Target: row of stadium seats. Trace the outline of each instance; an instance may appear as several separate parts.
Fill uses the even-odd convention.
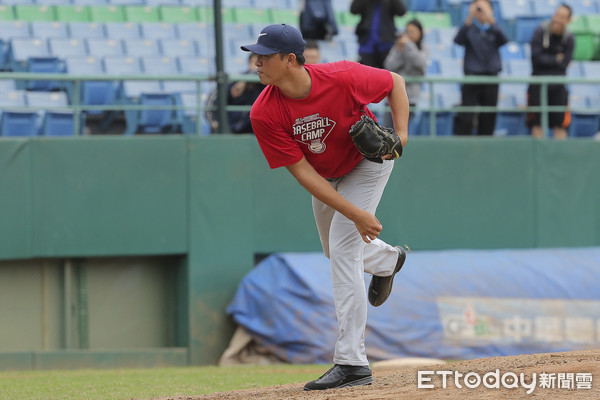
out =
[[[48,22],[16,22],[0,21],[0,31],[4,37],[0,36],[0,69],[19,71],[24,71],[27,58],[31,57],[54,56],[61,58],[71,55],[92,55],[96,56],[113,55],[154,55],[177,56],[184,55],[206,57],[214,56],[215,49],[210,45],[211,40],[200,40],[205,37],[212,38],[214,34],[212,24],[192,23],[166,24],[162,23],[107,23],[103,24],[75,22],[70,23]],[[229,72],[243,72],[239,68],[238,58],[241,54],[239,46],[253,40],[263,26],[259,24],[241,24],[225,23],[225,56],[233,60],[233,64],[228,64]],[[434,58],[451,58],[462,59],[465,48],[452,43],[458,27],[430,28],[424,38]],[[324,61],[334,61],[342,59],[356,60],[358,52],[358,44],[347,30],[342,30],[339,36],[330,41],[320,41]],[[500,48],[502,60],[530,58],[529,43],[510,42]],[[590,60],[592,57],[579,57],[575,54],[575,60]]]
[[[45,92],[14,90],[5,90],[10,87],[11,81],[1,83],[2,89],[0,96],[0,137],[29,136],[71,136],[75,134],[74,112],[67,107],[71,104],[65,91]],[[139,98],[128,100],[121,100],[119,104],[131,104],[142,105],[151,108],[142,110],[125,110],[125,116],[127,128],[124,134],[131,135],[138,133],[171,133],[178,132],[191,135],[197,131],[197,123],[206,124],[203,118],[198,119],[197,108],[197,94],[192,92],[171,93],[163,92],[149,92],[140,94]],[[94,113],[80,113],[79,130],[79,135],[83,133],[87,115]],[[210,129],[206,126],[201,126],[201,132],[208,133]],[[159,108],[179,106],[178,110]],[[113,111],[108,115],[114,115]]]
[[[30,58],[51,57],[62,59],[71,56],[90,56],[101,57],[110,55],[125,56],[161,55],[170,57],[183,56],[197,56],[206,57],[210,54],[198,41],[172,38],[156,39],[128,39],[124,40],[116,39],[91,38],[85,39],[52,38],[45,40],[36,38],[13,38],[9,43],[3,68],[17,72],[27,71],[27,63]]]
[[[110,21],[153,22],[166,18],[178,21],[182,18],[186,20],[194,18],[204,22],[210,22],[213,16],[212,3],[194,1],[187,4],[172,0],[154,0],[146,4],[140,1],[116,1],[112,3],[81,1],[71,3],[67,1],[44,4],[39,4],[17,1],[13,4],[5,1],[0,7],[0,19],[82,21],[103,22]],[[290,7],[286,1],[278,0],[261,0],[257,6],[250,1],[230,1],[222,1],[222,12],[225,19],[231,22],[246,22],[247,18],[255,18],[254,21],[275,22],[281,18],[287,19],[291,15],[297,19],[299,10],[298,5]],[[496,21],[511,20],[520,17],[538,17],[549,18],[559,3],[555,0],[492,0]],[[467,17],[470,1],[447,2],[445,6],[429,10],[421,6],[427,2],[415,1],[408,9],[408,14],[438,14],[448,19],[453,26],[459,26]],[[600,14],[600,0],[582,0],[569,3],[573,9],[574,17]],[[349,13],[349,2],[343,1],[334,9],[339,24],[356,24],[359,17]]]
[[[46,92],[26,91],[10,90],[14,82],[10,81],[2,81],[0,96],[0,136],[39,136],[57,136],[74,135],[73,112],[68,109],[60,110],[51,108],[68,107],[68,100],[65,92]],[[85,115],[81,114],[80,128],[85,125]],[[10,107],[30,107],[30,110],[17,109],[11,110]]]
[[[161,5],[182,6],[203,6],[208,7],[213,5],[213,0],[4,0],[3,3],[9,5],[18,5],[22,4],[35,5],[75,5],[79,6],[100,5],[132,5],[155,6]],[[221,4],[226,7],[260,7],[271,8],[298,9],[298,0],[221,0]],[[348,9],[350,3],[346,0],[333,0],[333,4],[335,8]]]
[[[526,125],[526,114],[521,111],[515,111],[527,105],[526,100],[527,84],[502,83],[500,87],[498,107],[503,109],[507,108],[516,110],[497,111],[495,135],[529,135]],[[423,91],[414,117],[409,124],[409,135],[430,136],[430,124],[431,114],[428,109],[432,105],[439,109],[448,109],[461,103],[460,89],[458,85],[450,84],[437,84],[432,103],[428,91]],[[600,116],[595,105],[600,101],[600,96],[596,90],[594,97],[581,95],[571,91],[569,98],[569,104],[571,119],[571,123],[568,130],[570,137],[592,137],[598,132],[600,121]],[[435,127],[438,136],[452,136],[454,119],[456,112],[448,110],[439,110],[434,112],[436,120]]]
[[[52,5],[142,5],[150,6],[163,5],[186,6],[212,6],[213,0],[4,0],[3,3],[8,5],[19,4]],[[494,3],[503,3],[508,15],[530,15],[534,14],[545,15],[561,2],[557,0],[501,0],[493,0]],[[413,11],[434,12],[453,12],[463,7],[463,3],[468,3],[468,0],[405,0],[408,9]],[[300,0],[222,0],[222,5],[226,7],[268,8],[289,9],[298,9]],[[596,0],[572,0],[568,2],[575,14],[600,13],[600,2]],[[345,11],[349,9],[352,0],[332,0],[332,5],[335,11]]]
[[[193,7],[161,4],[154,6],[128,5],[96,5],[92,6],[15,4],[0,6],[0,20],[77,22],[135,22],[166,22],[170,23],[187,22],[202,22],[211,23],[214,18],[211,6],[197,6]],[[493,2],[497,20],[512,41],[528,42],[534,29],[545,19],[549,17],[552,11],[549,7],[541,7],[537,1],[528,2],[519,0],[520,7],[510,7],[507,2]],[[298,9],[272,8],[265,6],[258,8],[238,7],[223,7],[223,19],[225,23],[259,24],[284,23],[298,25]],[[402,17],[396,17],[397,26],[402,27],[409,19],[416,18],[420,19],[426,29],[456,26],[460,25],[467,15],[469,2],[457,3],[459,16],[454,18],[450,12],[425,12],[412,10]],[[600,33],[600,10],[590,6],[586,13],[574,15],[572,26],[573,30],[583,43],[577,47],[589,49],[597,45]],[[336,12],[336,18],[340,26],[355,27],[360,18],[346,10]],[[579,59],[590,59],[595,53],[589,50],[581,52],[587,54]]]
[[[22,33],[15,36],[14,28],[0,29],[0,38],[4,43],[8,69],[19,71],[36,71],[32,63],[41,56],[43,62],[37,72],[56,72],[56,69],[43,70],[49,66],[74,75],[78,64],[83,74],[132,75],[206,74],[214,72],[214,64],[211,58],[214,54],[214,27],[212,23],[199,21],[212,21],[212,9],[205,4],[194,3],[189,7],[179,7],[162,3],[147,7],[125,3],[103,6],[70,6],[81,12],[71,19],[57,21],[60,9],[70,8],[64,4],[45,8],[52,13],[29,14],[25,21],[14,21],[19,7],[12,6],[12,16],[6,24],[24,25]],[[191,82],[132,81],[120,83],[93,81],[83,83],[80,96],[84,104],[140,104],[141,101],[166,105],[181,104],[197,95],[195,85]],[[297,26],[298,19],[297,9],[282,7],[264,8],[258,9],[238,8],[223,8],[226,67],[228,73],[239,73],[246,69],[246,55],[239,51],[239,45],[254,39],[265,24],[276,22],[286,22]],[[451,12],[437,12],[445,7],[440,2],[434,12],[414,10],[396,21],[401,30],[407,20],[416,17],[422,21],[426,29],[425,39],[431,47],[432,60],[427,74],[462,77],[461,59],[464,49],[451,43],[456,31]],[[195,131],[196,123],[205,124],[196,114],[196,105],[192,104],[186,112],[148,112],[144,118],[141,112],[126,111],[127,133],[167,131],[178,125],[182,131]],[[331,42],[320,42],[324,62],[345,59],[355,60],[357,56],[357,45],[353,30],[359,19],[348,12],[349,2],[345,0],[334,1],[341,32]],[[530,72],[529,66],[507,63],[512,59],[528,62],[528,44],[524,41],[510,43],[502,48],[506,75],[517,70]],[[515,93],[500,93],[504,103],[523,105],[524,86],[503,84],[500,89],[505,92],[513,86]],[[46,53],[15,57],[11,55],[14,48],[21,50],[28,47],[21,42],[25,36],[37,44],[38,48],[48,48]],[[49,87],[40,82],[17,82],[17,88],[56,90],[63,89],[73,97],[72,84],[62,88],[56,81]],[[445,92],[444,85],[436,85],[435,97],[442,96],[448,105],[459,96],[458,84],[448,84]],[[589,15],[576,20],[580,26],[589,27],[595,16]],[[172,12],[172,23],[156,23],[156,14],[161,21],[167,10]],[[591,95],[573,100],[583,107],[591,106]],[[214,85],[206,82],[201,85],[203,98]],[[458,9],[464,11],[466,2],[454,2]],[[511,22],[513,28],[517,26],[521,15]],[[0,5],[0,20],[2,15],[1,9],[10,10],[10,6]],[[423,122],[420,132],[425,132],[429,125]],[[502,11],[498,2],[494,2],[499,16]],[[236,4],[242,7],[252,3],[246,1]],[[100,18],[98,22],[89,22],[93,17]],[[48,63],[47,57],[54,58],[53,63]],[[81,15],[87,15],[82,21],[78,20]],[[97,10],[108,11],[104,15]],[[137,21],[127,23],[128,18]],[[232,3],[224,1],[226,7]],[[104,84],[104,91],[98,90]]]

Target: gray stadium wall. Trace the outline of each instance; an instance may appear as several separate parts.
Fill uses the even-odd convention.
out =
[[[320,251],[308,195],[284,169],[270,171],[253,136],[216,135],[209,137],[162,136],[8,139],[0,141],[0,318],[0,369],[190,365],[215,364],[228,343],[234,327],[225,310],[243,276],[253,267],[255,255],[276,252],[307,252]],[[600,142],[589,140],[554,141],[519,138],[410,138],[403,157],[398,161],[377,213],[384,226],[382,238],[391,243],[404,244],[415,250],[600,246]]]

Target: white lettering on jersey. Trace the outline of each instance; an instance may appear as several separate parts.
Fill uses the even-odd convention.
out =
[[[305,117],[297,118],[293,126],[293,134],[295,140],[308,146],[310,151],[317,154],[325,152],[326,146],[324,142],[337,123],[327,117],[322,117],[317,113]]]

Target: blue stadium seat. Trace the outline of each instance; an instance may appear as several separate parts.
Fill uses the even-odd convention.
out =
[[[43,57],[28,57],[26,64],[26,72],[41,74],[51,74],[64,73],[64,65],[58,57],[48,56]],[[60,89],[62,85],[60,81],[46,80],[30,80],[25,83],[27,90],[50,91]]]
[[[136,101],[142,93],[161,93],[160,81],[139,81],[127,80],[118,85],[118,94],[117,99],[122,103]],[[130,57],[104,57],[104,69],[107,75],[115,76],[132,75],[142,75],[142,69],[138,58]]]
[[[563,1],[555,0],[530,0],[532,8],[532,16],[544,17],[545,18],[550,18],[553,13],[558,6]],[[568,3],[576,3],[576,1]]]
[[[107,0],[107,3],[112,5],[123,6],[132,5],[139,6],[144,5],[144,0]]]
[[[72,136],[74,133],[74,114],[72,110],[48,110],[47,107],[65,107],[69,105],[66,93],[61,91],[55,92],[40,92],[30,91],[26,93],[26,101],[29,107],[38,108],[39,134],[45,136]],[[78,134],[83,133],[84,121],[85,115],[81,114],[80,130]]]
[[[79,97],[79,103],[85,105],[97,106],[110,105],[115,101],[115,89],[112,81],[83,81],[80,86]],[[73,56],[65,58],[66,69],[67,73],[74,76],[89,75],[103,75],[104,71],[102,63],[99,58],[82,56]],[[73,85],[69,82],[67,90],[71,104],[74,98]],[[86,114],[101,114],[105,112],[104,110],[86,110]]]
[[[68,36],[67,26],[65,23],[56,21],[30,21],[31,37],[37,37],[41,39],[56,38],[67,38]]]
[[[600,1],[594,1],[580,0],[576,1],[568,2],[572,9],[573,15],[575,16],[579,15],[580,16],[600,13]]]
[[[199,56],[196,40],[180,39],[175,39],[171,38],[169,39],[158,39],[158,42],[161,53],[164,56],[172,57],[187,56]]]
[[[108,0],[76,0],[76,4],[80,6],[99,6],[106,5],[108,2]]]
[[[600,61],[582,61],[581,64],[584,78],[585,77],[597,79],[600,79]]]
[[[463,61],[461,57],[460,59],[454,58],[438,58],[439,67],[440,75],[444,77],[462,78],[464,76],[463,67]],[[456,83],[438,83],[434,85],[434,90],[436,94],[442,94],[455,93],[460,92],[460,84]]]
[[[431,29],[425,34],[425,40],[430,40],[429,37],[433,37],[437,43],[451,45],[454,43],[454,39],[458,31],[458,26],[453,26],[451,27],[439,27]]]
[[[297,1],[293,1],[289,2],[286,0],[255,0],[257,7],[259,4],[261,8],[270,9],[280,9],[297,10],[299,9]]]
[[[569,106],[571,110],[571,122],[568,131],[570,137],[592,137],[599,131],[600,123],[600,115],[593,106],[592,99],[594,98],[572,92],[569,97]],[[596,90],[596,96],[598,96],[598,91]]]
[[[175,28],[175,24],[166,23],[148,22],[140,23],[140,27],[142,38],[156,40],[160,38],[177,38],[177,32]]]
[[[176,58],[161,56],[151,56],[149,57],[143,57],[140,59],[143,71],[144,71],[145,75],[178,75],[180,72]],[[196,91],[196,85],[191,81],[169,81],[162,81],[162,88],[164,92],[169,93]]]
[[[237,7],[244,8],[250,8],[259,7],[260,5],[261,4],[256,4],[255,5],[254,0],[224,0],[222,1],[222,5],[223,7],[232,8],[230,7],[237,8]]]
[[[148,94],[161,93],[162,89],[159,81],[155,80],[144,81],[132,80],[127,80],[123,81],[115,81],[116,101],[120,104],[139,104],[140,98],[142,94]],[[143,72],[138,58],[113,56],[103,58],[104,67],[105,71],[108,76],[121,77],[129,75],[136,76],[142,76]],[[138,129],[139,114],[138,110],[125,110],[124,113],[127,127],[125,132],[126,136],[136,133]],[[117,113],[112,113],[107,120],[109,124]]]
[[[184,39],[195,39],[202,38],[206,37],[208,31],[213,28],[212,24],[208,24],[203,22],[183,22],[175,24],[175,28],[177,32],[177,37]]]
[[[349,11],[351,2],[351,0],[332,0],[332,4],[334,11]]]
[[[1,79],[0,82],[0,92],[4,93],[9,92],[11,92],[17,90],[17,85],[15,80],[9,79]]]
[[[159,6],[186,6],[188,5],[187,0],[145,0],[145,4],[148,6],[158,7]]]
[[[93,38],[100,39],[105,38],[105,33],[103,25],[98,23],[92,22],[71,22],[67,25],[68,27],[69,37],[82,40],[82,39]]]
[[[86,39],[87,51],[89,56],[96,57],[100,58],[110,56],[124,56],[124,50],[122,45],[122,41],[117,39],[104,39],[90,38]]]
[[[135,23],[111,22],[108,22],[104,24],[107,38],[112,39],[120,40],[139,39],[143,37],[140,30],[139,24]]]
[[[521,43],[529,43],[531,39],[536,28],[547,18],[544,17],[532,16],[522,17],[518,17],[515,19],[514,34],[514,40]]]
[[[505,69],[503,72],[504,75],[510,77],[521,77],[526,78],[531,76],[531,62],[529,58],[523,59],[509,59],[504,62]],[[501,95],[513,95],[517,106],[527,106],[527,91],[528,83],[501,83],[499,90]]]
[[[64,59],[71,56],[84,56],[87,54],[87,50],[85,44],[82,40],[71,38],[49,38],[48,41],[49,48],[49,52],[51,56],[56,57],[60,59]]]
[[[8,63],[11,70],[17,72],[25,72],[27,67],[27,60],[31,57],[47,57],[50,55],[46,41],[36,38],[27,38],[15,37],[10,40],[10,47],[8,53]]]
[[[526,59],[524,46],[520,43],[511,41],[500,47],[500,51],[501,59],[504,61],[511,59]]]
[[[150,39],[131,39],[123,41],[126,56],[134,57],[149,56],[156,56],[160,55],[160,50],[157,41]]]
[[[230,56],[226,58],[225,63],[225,71],[229,74],[244,74],[248,69],[248,54],[239,54],[236,56]]]
[[[439,75],[440,73],[439,65],[439,61],[435,59],[430,58],[427,65],[426,75],[428,76],[435,75]]]
[[[28,22],[22,21],[0,21],[0,39],[4,40],[5,42],[9,42],[11,38],[19,37],[22,38],[26,38],[31,37],[29,26]]]
[[[522,107],[527,106],[527,95],[528,83],[501,83],[499,89],[499,96],[508,95],[512,95],[515,100],[517,106]]]
[[[522,16],[531,16],[533,13],[533,8],[531,2],[528,0],[503,0],[499,2],[500,8],[500,14],[504,20],[510,20]]]
[[[505,136],[525,135],[529,134],[528,128],[526,126],[526,113],[514,111],[499,111],[497,114],[495,135]],[[515,108],[518,106],[516,98],[513,94],[500,92],[498,99],[498,108]]]
[[[176,119],[176,114],[175,110],[163,109],[158,108],[156,109],[149,108],[138,111],[137,130],[143,133],[173,133],[178,128],[179,123]],[[166,93],[141,93],[138,104],[149,107],[159,107],[164,106],[171,107],[175,105],[175,100],[173,95]]]
[[[211,57],[215,55],[215,46],[214,39],[213,25],[204,23],[179,23],[174,25],[176,26],[177,36],[181,39],[196,39],[198,46],[198,56]]]
[[[584,106],[588,100],[600,96],[600,87],[597,85],[587,84],[569,84],[569,90],[570,98],[571,98],[578,103],[580,107]]]
[[[582,61],[574,60],[569,65],[567,69],[567,76],[569,77],[578,78],[585,77],[583,69],[583,63]]]
[[[413,1],[410,10],[416,12],[434,12],[438,11],[438,1],[436,0],[420,0],[416,1]]]
[[[10,39],[17,37],[30,37],[29,29],[29,25],[22,21],[0,21],[0,70],[6,70],[11,69],[8,60],[8,56],[10,48]]]
[[[251,42],[255,42],[258,32],[255,36],[254,31],[253,24],[233,23],[224,23],[223,33],[224,35],[224,40],[228,42],[231,41],[245,41],[245,45]],[[239,52],[239,46],[238,49]]]
[[[182,57],[178,57],[179,67],[182,75],[205,75],[212,74],[216,73],[216,67],[214,61],[206,57],[192,57],[184,56]]]
[[[10,92],[0,92],[0,110],[2,110],[0,117],[0,135],[8,137],[23,136],[36,136],[38,131],[37,128],[37,122],[38,116],[36,112],[27,111],[7,110],[8,107],[26,107],[25,95],[25,91],[14,91]]]
[[[334,39],[330,41],[319,40],[318,43],[322,59],[322,62],[331,62],[343,60],[347,58],[347,53],[345,47],[345,43]],[[238,49],[239,52],[239,46]]]
[[[435,57],[439,59],[442,58],[455,58],[454,53],[454,45],[445,43],[437,43],[429,45],[430,54],[435,54]]]
[[[530,59],[524,58],[522,59],[510,59],[506,60],[506,64],[508,67],[508,72],[507,70],[509,76],[518,77],[527,77],[531,75],[531,63]]]
[[[418,106],[419,110],[417,112],[419,121],[416,127],[416,134],[422,136],[430,136],[431,113],[428,109],[431,103],[428,92],[423,91]],[[436,131],[438,136],[448,136],[453,134],[453,121],[455,113],[452,111],[435,111],[435,121]],[[448,108],[460,104],[460,92],[449,90],[435,94],[433,105],[437,108]]]
[[[213,0],[184,0],[184,4],[187,6],[194,7],[208,7],[213,5]]]
[[[38,5],[46,5],[50,6],[57,5],[67,5],[71,4],[71,0],[37,0],[33,1],[26,1],[25,4],[30,4],[34,3]]]
[[[499,20],[499,24],[509,38],[511,40],[516,41],[516,22],[517,18],[526,17],[532,17],[533,13],[533,8],[531,2],[528,0],[502,0],[500,3],[500,14],[502,18]]]
[[[440,43],[439,37],[438,28],[431,28],[425,30],[423,36],[423,41],[430,49],[434,47]],[[352,36],[344,37],[344,40],[353,40],[353,36],[354,36],[353,30],[349,29],[345,29],[345,31],[349,31],[352,32]]]
[[[198,116],[197,109],[198,98],[196,93],[181,93],[181,105],[184,107],[182,125],[181,127],[184,134],[195,134],[197,130],[197,124],[200,123],[200,132],[203,134],[210,134],[210,126],[203,115]],[[200,100],[201,104],[205,104],[205,95]]]
[[[346,59],[350,61],[358,61],[358,51],[359,45],[357,41],[356,40],[352,40],[350,41],[346,41],[344,42],[346,55]]]

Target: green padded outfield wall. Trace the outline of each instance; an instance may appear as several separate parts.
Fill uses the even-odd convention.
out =
[[[320,251],[308,195],[285,169],[270,170],[253,137],[217,135],[209,137],[160,136],[9,139],[0,141],[0,261],[2,294],[1,323],[23,327],[29,334],[17,338],[19,329],[0,335],[0,368],[131,365],[136,359],[143,364],[210,364],[216,362],[230,339],[234,327],[224,312],[242,277],[252,268],[256,253]],[[405,244],[414,250],[600,246],[600,142],[589,140],[552,141],[527,138],[411,138],[402,158],[398,160],[377,214],[384,226],[382,238],[391,243]],[[73,262],[73,284],[78,316],[65,319],[65,288],[69,287],[65,260]],[[112,337],[107,326],[127,320],[132,313],[138,316],[137,325]],[[105,299],[121,282],[120,275],[130,282],[115,299]],[[70,329],[65,333],[64,321],[71,321]],[[144,322],[152,331],[144,337]],[[39,308],[45,307],[43,322]]]

